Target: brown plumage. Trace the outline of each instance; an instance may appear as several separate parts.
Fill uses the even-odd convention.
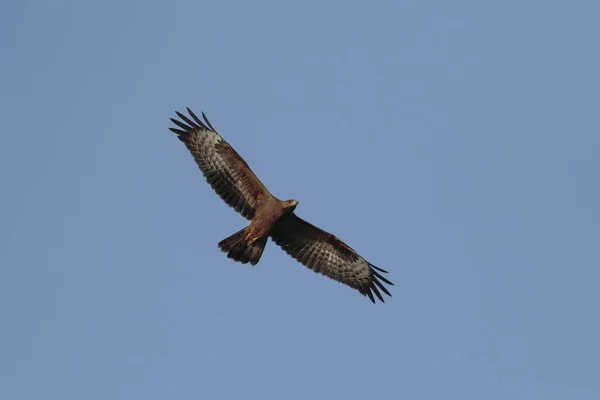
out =
[[[384,303],[384,299],[379,290],[391,297],[389,292],[382,282],[390,285],[394,285],[380,274],[388,272],[372,265],[334,235],[324,231],[301,219],[293,212],[299,202],[295,200],[281,201],[270,193],[241,157],[216,131],[202,112],[203,122],[188,108],[190,118],[181,113],[175,112],[181,120],[170,119],[179,128],[170,128],[187,147],[210,185],[225,202],[250,221],[248,226],[220,242],[218,246],[228,257],[240,262],[255,265],[259,262],[269,237],[288,254],[309,268],[356,289],[375,303],[373,293]]]

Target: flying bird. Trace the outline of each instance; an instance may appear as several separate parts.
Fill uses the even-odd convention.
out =
[[[374,293],[382,303],[384,299],[380,291],[391,297],[390,291],[382,284],[394,285],[382,275],[386,271],[371,264],[349,246],[335,236],[298,217],[294,212],[298,204],[297,200],[280,200],[269,192],[243,159],[217,132],[202,112],[203,121],[187,108],[190,117],[175,111],[180,120],[170,118],[177,127],[169,127],[187,147],[209,184],[226,203],[251,222],[248,226],[218,243],[219,248],[230,258],[241,263],[256,265],[260,259],[269,237],[288,254],[307,267],[355,289],[375,303]]]

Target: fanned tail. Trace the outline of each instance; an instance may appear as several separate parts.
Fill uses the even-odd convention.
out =
[[[252,265],[256,265],[259,261],[262,255],[264,249],[267,242],[268,236],[262,238],[250,245],[243,239],[246,228],[245,228],[218,243],[219,248],[224,252],[227,253],[227,257],[244,264],[250,262]]]

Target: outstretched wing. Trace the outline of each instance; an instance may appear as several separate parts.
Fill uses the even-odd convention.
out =
[[[271,234],[272,238],[284,251],[307,267],[313,270],[358,290],[362,294],[368,296],[374,304],[373,292],[384,303],[384,299],[379,290],[390,296],[392,295],[381,282],[392,285],[390,281],[383,277],[380,273],[388,273],[385,270],[375,267],[359,255],[351,248],[335,236],[318,228],[296,216],[294,213],[290,213],[277,222]]]
[[[175,112],[182,121],[171,118],[171,121],[179,128],[168,128],[173,132],[177,134],[179,139],[184,143],[191,153],[207,181],[220,197],[230,206],[246,218],[250,220],[254,217],[256,210],[264,199],[272,195],[269,192],[238,153],[217,133],[203,113],[202,114],[204,121],[200,120],[188,107],[187,110],[192,120],[179,112]]]

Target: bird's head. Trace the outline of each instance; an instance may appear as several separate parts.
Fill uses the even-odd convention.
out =
[[[289,211],[290,212],[294,210],[298,204],[298,201],[293,199],[291,200],[289,200],[285,201],[286,207]]]

